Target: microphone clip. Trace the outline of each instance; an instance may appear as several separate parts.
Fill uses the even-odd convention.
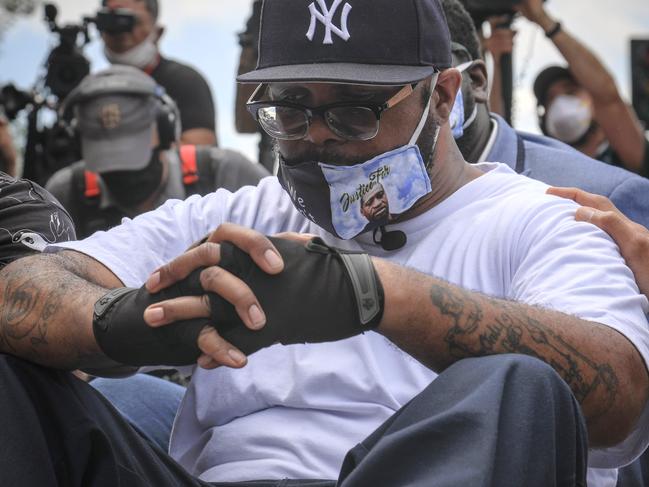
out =
[[[386,231],[385,226],[380,226],[373,231],[373,239],[374,243],[381,246],[386,251],[395,251],[404,247],[407,242],[407,237],[405,233],[399,230],[391,231]],[[379,234],[379,238],[377,240],[377,234]]]

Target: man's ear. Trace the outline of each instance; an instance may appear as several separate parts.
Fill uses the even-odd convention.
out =
[[[485,62],[482,60],[476,60],[467,72],[471,81],[471,88],[473,96],[476,102],[486,104],[489,98],[489,89],[487,69]]]
[[[156,37],[155,41],[156,45],[160,43],[159,42],[165,32],[165,27],[156,25],[155,27],[156,31]]]
[[[444,122],[448,120],[452,111],[456,97],[462,81],[462,75],[457,69],[446,69],[440,73],[434,90],[432,103],[433,103],[437,114],[442,118]]]

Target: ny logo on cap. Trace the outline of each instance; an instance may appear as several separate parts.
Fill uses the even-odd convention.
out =
[[[341,19],[341,29],[333,24],[333,19],[337,11],[343,0],[335,0],[329,10],[325,0],[316,0],[320,8],[319,12],[314,1],[309,6],[309,10],[311,14],[310,26],[306,35],[309,41],[313,41],[317,24],[316,20],[320,22],[325,26],[326,30],[323,44],[333,44],[332,32],[334,33],[346,42],[351,38],[347,25],[348,16],[353,7],[347,1],[343,8]]]
[[[120,125],[121,119],[121,112],[120,108],[118,104],[109,104],[101,107],[100,117],[102,125],[106,130],[110,130],[115,129]]]

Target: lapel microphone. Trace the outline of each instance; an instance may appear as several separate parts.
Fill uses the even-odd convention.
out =
[[[407,237],[405,233],[399,230],[393,231],[386,231],[384,225],[374,229],[373,236],[374,243],[381,246],[386,251],[395,251],[405,246],[407,241]],[[377,240],[377,233],[379,234],[379,238]]]

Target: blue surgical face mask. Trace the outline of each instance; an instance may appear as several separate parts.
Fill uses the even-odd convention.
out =
[[[460,86],[455,101],[449,120],[453,135],[456,140],[463,136],[464,132],[475,120],[477,116],[477,106],[476,104],[469,118],[465,120],[465,108],[462,90],[462,86]],[[455,69],[459,70],[462,73],[473,65],[473,60],[459,65]]]
[[[429,99],[419,123],[408,144],[399,148],[380,155],[364,163],[348,166],[339,166],[312,161],[291,165],[280,156],[279,181],[290,196],[295,206],[303,215],[328,232],[342,239],[349,239],[387,224],[409,209],[420,199],[432,191],[430,178],[419,148],[416,144],[428,119],[432,95]],[[435,132],[432,151],[435,147],[439,132],[439,126]]]

